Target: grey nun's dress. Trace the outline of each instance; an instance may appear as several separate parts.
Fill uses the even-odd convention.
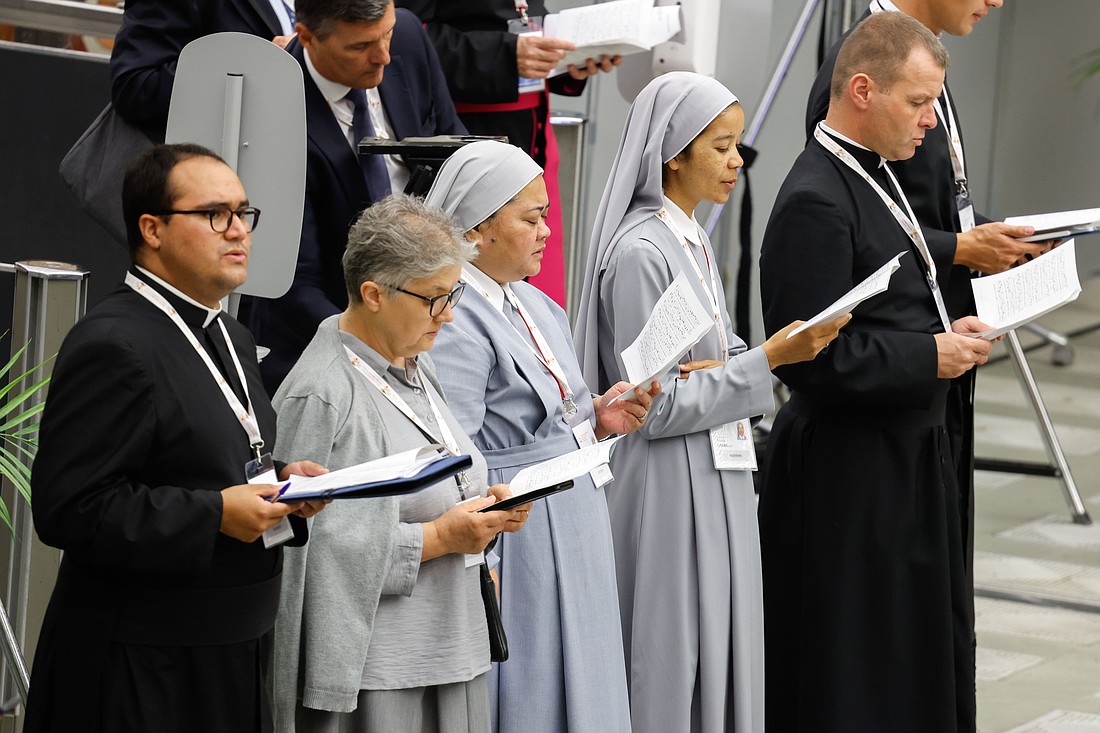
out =
[[[501,558],[501,612],[509,640],[510,659],[490,672],[489,687],[494,730],[500,733],[557,733],[561,731],[629,733],[630,725],[610,523],[604,493],[585,475],[568,491],[535,502],[522,532],[501,535],[496,549]],[[432,353],[451,409],[486,459],[491,484],[507,482],[522,468],[578,449],[571,427],[587,420],[594,424],[592,400],[576,360],[566,313],[548,297],[523,281],[508,285],[536,323],[566,375],[579,410],[566,423],[559,384],[535,353],[537,347],[520,315],[507,300],[500,285],[471,265],[462,278],[472,281],[455,312],[455,321],[442,329]],[[520,148],[490,140],[466,145],[444,164],[426,200],[456,216],[462,229],[468,232],[494,213],[543,172]]]
[[[622,440],[611,460],[616,479],[607,492],[614,538],[633,727],[636,733],[679,731],[758,733],[763,731],[763,633],[761,567],[753,483],[748,471],[715,470],[707,429],[739,419],[761,415],[773,407],[771,375],[762,348],[749,349],[733,333],[723,304],[721,314],[730,354],[725,366],[698,371],[683,381],[670,371],[641,431]],[[676,71],[653,80],[634,101],[596,218],[580,303],[576,340],[586,382],[601,391],[626,376],[619,353],[637,337],[659,297],[681,271],[686,271],[702,303],[710,310],[709,298],[676,234],[656,213],[672,204],[662,196],[661,166],[687,147],[736,97],[716,80]],[[698,243],[689,245],[704,275],[715,259],[708,240],[687,211],[677,218],[695,228]],[[725,360],[714,328],[688,354],[685,360]],[[717,302],[726,303],[719,280]]]

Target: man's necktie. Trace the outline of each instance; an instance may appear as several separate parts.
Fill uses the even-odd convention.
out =
[[[374,137],[376,133],[369,113],[368,104],[364,90],[360,89],[351,89],[346,96],[353,104],[354,109],[353,126],[353,137],[355,142],[356,152],[368,189],[372,201],[377,202],[391,193],[391,186],[384,159],[379,155],[363,155],[358,153],[358,142],[366,137]]]

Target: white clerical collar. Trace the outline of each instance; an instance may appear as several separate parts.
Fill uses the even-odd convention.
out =
[[[305,48],[304,55],[307,70],[321,94],[331,104],[341,100],[350,92],[351,87],[332,81],[325,77],[317,70],[312,61],[308,48]]]
[[[463,273],[486,294],[488,300],[492,306],[502,313],[504,312],[505,293],[502,286],[489,276],[476,267],[476,263],[472,263],[471,265],[463,268]],[[465,295],[469,298],[469,293]]]
[[[869,148],[836,131],[830,127],[823,121],[819,123],[823,131],[832,136],[860,149],[870,152],[874,152]],[[886,163],[886,159],[880,155],[878,167],[881,168]]]
[[[135,265],[135,268],[143,275],[186,302],[208,313],[203,324],[204,329],[221,313],[221,307],[219,302],[219,308],[213,309],[197,301],[156,275],[139,265]]]
[[[702,246],[702,240],[699,233],[699,225],[693,214],[690,218],[686,213],[671,200],[667,196],[663,196],[664,207],[668,214],[671,222],[679,234],[688,241],[698,246]]]

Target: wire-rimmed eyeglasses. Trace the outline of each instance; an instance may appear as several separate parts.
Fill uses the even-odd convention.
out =
[[[444,311],[449,303],[452,307],[457,305],[465,288],[465,283],[459,282],[451,292],[441,295],[433,297],[428,297],[400,288],[395,288],[396,291],[407,294],[425,301],[429,304],[429,312],[432,318],[440,316]]]

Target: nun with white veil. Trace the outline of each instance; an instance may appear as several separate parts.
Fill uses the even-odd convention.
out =
[[[444,163],[425,201],[453,215],[479,253],[460,275],[468,294],[455,311],[455,322],[438,337],[432,354],[452,412],[485,458],[492,481],[509,481],[520,469],[576,450],[612,433],[631,433],[640,427],[652,402],[651,394],[636,387],[633,401],[609,401],[630,386],[624,383],[607,385],[602,395],[593,397],[580,372],[565,311],[523,278],[538,274],[549,231],[546,225],[548,199],[541,169],[522,149],[490,140],[464,146]],[[630,732],[630,722],[610,523],[602,485],[610,476],[595,472],[577,479],[574,488],[533,503],[523,534],[502,536],[498,545],[501,613],[509,642],[509,660],[493,667],[489,680],[492,723],[497,733],[557,733],[564,731]]]
[[[773,409],[771,368],[812,358],[833,339],[847,316],[786,339],[795,322],[752,350],[733,333],[712,246],[693,215],[701,201],[726,202],[743,164],[736,147],[744,128],[744,114],[736,97],[717,80],[686,72],[672,72],[652,81],[633,102],[597,214],[586,266],[575,339],[585,381],[598,392],[625,377],[621,352],[635,340],[663,292],[682,271],[715,325],[667,376],[640,431],[618,444],[611,466],[617,479],[606,491],[611,518],[634,733],[701,732],[761,733],[764,729],[762,583],[755,501],[750,466],[753,457],[750,420]]]

